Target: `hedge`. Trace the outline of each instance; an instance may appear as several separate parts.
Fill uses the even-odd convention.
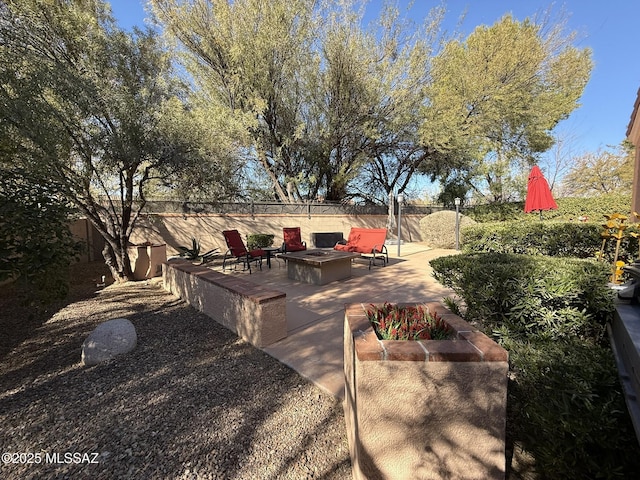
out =
[[[606,214],[619,213],[631,216],[631,195],[613,194],[605,194],[588,198],[579,197],[555,199],[558,206],[557,210],[544,211],[542,215],[545,222],[552,221],[577,221],[579,217],[586,217],[588,222],[592,222],[597,224],[602,223]],[[497,203],[467,207],[463,209],[464,214],[469,216],[477,222],[516,221],[540,221],[540,214],[536,212],[524,213],[524,201],[519,202]]]
[[[563,222],[513,222],[480,223],[465,227],[461,232],[463,240],[461,245],[464,252],[468,253],[477,252],[512,253],[561,257],[596,258],[596,254],[600,251],[602,240],[601,234],[604,229],[601,224],[589,223]],[[629,262],[638,257],[638,239],[627,235],[623,239],[620,248],[619,259]],[[615,247],[615,241],[608,240],[605,246],[605,259],[609,262],[613,262]],[[637,230],[635,226],[627,231]]]
[[[510,357],[507,439],[510,447],[517,443],[534,456],[537,474],[542,478],[632,478],[640,469],[640,449],[624,401],[613,356],[606,339],[605,326],[614,311],[613,292],[606,285],[609,274],[607,265],[591,260],[503,253],[464,254],[438,258],[431,261],[435,277],[444,285],[453,289],[466,303],[465,319],[476,324],[508,350]]]

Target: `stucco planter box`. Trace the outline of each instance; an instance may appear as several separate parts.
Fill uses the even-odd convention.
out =
[[[367,304],[346,304],[344,325],[345,417],[354,479],[497,479],[505,477],[505,447],[508,353],[488,337],[437,303],[426,303],[456,332],[453,340],[392,341],[378,339],[366,315]]]

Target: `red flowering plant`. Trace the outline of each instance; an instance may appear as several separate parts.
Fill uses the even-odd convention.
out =
[[[412,306],[401,306],[386,302],[381,306],[370,304],[372,308],[367,311],[367,316],[380,340],[443,340],[450,339],[454,333],[449,325],[435,312],[431,312],[427,307],[422,305]]]

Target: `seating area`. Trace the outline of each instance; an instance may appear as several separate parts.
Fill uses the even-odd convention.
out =
[[[298,252],[303,252],[307,250],[307,242],[302,239],[301,227],[282,227],[282,234],[283,242],[276,247],[262,247],[249,250],[237,229],[223,230],[223,234],[227,248],[222,260],[222,271],[226,270],[228,266],[242,264],[242,270],[252,272],[252,264],[262,270],[263,259],[267,259],[267,265],[271,269],[271,258],[280,258],[286,261],[286,254]],[[315,233],[311,235],[315,245],[314,235],[329,235],[333,238],[340,238],[336,243],[324,246],[340,252],[355,253],[368,261],[368,268],[378,265],[385,266],[389,263],[389,256],[386,244],[387,228],[372,228],[352,227],[345,242],[341,233],[321,234]]]
[[[369,259],[369,270],[372,265],[376,265],[376,260],[382,260],[382,266],[387,265],[389,260],[387,248],[385,244],[387,233],[387,228],[376,229],[372,228],[358,228],[352,227],[347,240],[345,243],[339,243],[335,245],[334,249],[340,251],[356,253],[360,253],[362,257]]]
[[[451,293],[436,282],[430,274],[429,259],[451,252],[438,251],[418,243],[402,245],[402,255],[397,258],[393,249],[388,267],[374,272],[368,269],[367,264],[357,261],[352,264],[352,277],[321,285],[288,279],[288,268],[264,268],[250,276],[246,273],[221,270],[221,263],[213,262],[203,265],[194,265],[182,259],[170,260],[162,270],[170,269],[170,279],[165,278],[165,288],[225,326],[234,319],[242,319],[241,336],[254,345],[263,345],[262,349],[316,383],[320,388],[339,398],[344,397],[344,379],[342,351],[342,333],[345,304],[393,301],[398,302],[437,301]],[[275,309],[285,308],[283,312],[275,316]],[[404,282],[393,281],[402,275]],[[228,326],[235,333],[237,327]],[[280,340],[273,340],[283,335],[287,335]],[[191,290],[199,292],[192,296]]]

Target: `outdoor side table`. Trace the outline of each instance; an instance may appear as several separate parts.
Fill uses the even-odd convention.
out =
[[[266,252],[266,260],[268,268],[271,268],[271,260],[272,256],[275,256],[275,254],[280,252],[281,251],[280,247],[263,247],[260,249]]]

